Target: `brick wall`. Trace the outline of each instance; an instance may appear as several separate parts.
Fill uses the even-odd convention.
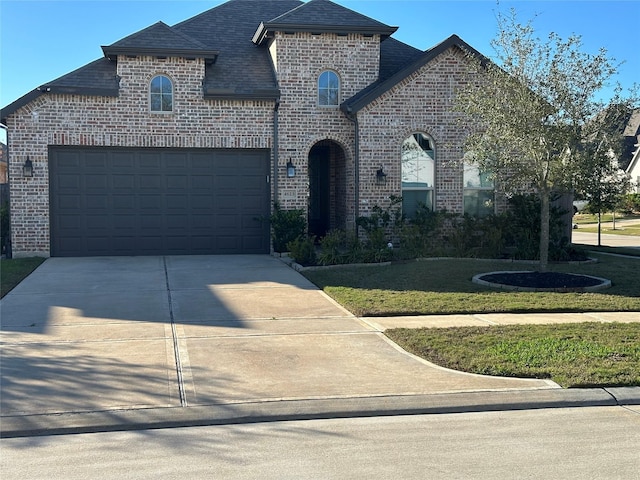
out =
[[[321,107],[317,105],[317,81],[320,74],[327,69],[337,73],[341,81],[340,103],[354,95],[377,79],[379,67],[379,36],[296,33],[291,34],[277,33],[269,48],[273,59],[277,59],[277,77],[281,93],[281,102],[279,112],[279,162],[283,172],[279,186],[281,194],[279,200],[283,208],[301,208],[306,211],[308,199],[308,155],[314,145],[324,140],[331,140],[344,151],[343,158],[337,158],[336,165],[332,165],[332,177],[344,179],[344,184],[339,184],[336,195],[345,197],[339,201],[344,205],[337,213],[335,222],[353,226],[354,212],[354,126],[337,107]],[[289,159],[297,166],[297,176],[289,180],[284,174],[284,166]]]
[[[463,152],[464,133],[457,124],[458,114],[452,111],[455,90],[462,86],[467,71],[465,55],[459,48],[452,47],[415,72],[358,113],[360,128],[360,157],[361,173],[360,196],[361,200],[360,213],[365,216],[373,205],[387,206],[389,195],[401,195],[401,144],[411,133],[422,132],[432,137],[435,144],[436,159],[435,206],[437,210],[444,209],[456,213],[463,213],[463,185],[461,160]],[[376,171],[382,164],[388,176],[386,186],[377,186],[373,180]],[[505,203],[502,198],[498,198],[499,208],[503,208]]]
[[[273,139],[273,116],[274,102],[262,101],[238,101],[204,100],[202,93],[204,66],[203,59],[189,60],[178,58],[156,59],[152,57],[127,58],[120,56],[118,62],[118,74],[121,78],[119,96],[114,98],[71,95],[45,94],[19,110],[8,118],[11,149],[10,169],[11,183],[13,252],[15,256],[36,255],[49,256],[49,228],[48,145],[60,145],[193,148],[271,148]],[[169,114],[149,113],[148,88],[151,77],[162,73],[174,81],[174,111]],[[22,166],[28,155],[34,166],[34,178],[22,178]]]

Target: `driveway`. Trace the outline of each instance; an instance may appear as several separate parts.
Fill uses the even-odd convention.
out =
[[[401,351],[370,324],[353,316],[295,271],[276,258],[267,255],[247,256],[220,256],[50,258],[1,301],[1,414],[12,417],[48,413],[90,412],[213,405],[222,406],[242,403],[305,399],[337,399],[475,391],[494,391],[556,388],[550,381],[484,377],[441,369]]]

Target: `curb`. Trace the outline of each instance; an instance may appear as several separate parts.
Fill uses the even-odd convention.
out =
[[[272,401],[187,407],[177,407],[73,413],[14,416],[1,417],[0,438],[10,438],[55,435],[221,425],[283,421],[406,415],[525,410],[534,409],[634,405],[640,405],[640,387],[617,387],[619,388],[518,390],[452,393],[418,395],[339,398]]]

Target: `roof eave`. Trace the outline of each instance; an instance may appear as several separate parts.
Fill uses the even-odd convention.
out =
[[[210,60],[214,63],[219,54],[219,50],[184,49],[158,48],[148,47],[132,47],[110,46],[102,46],[103,54],[108,58],[112,60],[116,60],[118,55],[133,56],[145,55],[159,57],[164,57],[197,58],[202,58]]]
[[[206,88],[204,91],[204,99],[211,100],[244,100],[267,101],[277,101],[280,97],[280,91],[277,89],[270,89],[256,90],[252,92],[239,93],[232,89],[216,88]]]
[[[271,36],[277,31],[288,33],[306,32],[322,34],[323,33],[333,33],[338,35],[359,34],[370,36],[379,35],[384,38],[388,37],[397,31],[398,27],[362,26],[321,25],[311,24],[266,23],[261,23],[252,39],[253,43],[259,45],[263,43],[265,39]]]

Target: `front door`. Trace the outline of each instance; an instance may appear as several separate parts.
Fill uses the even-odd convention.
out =
[[[323,146],[315,145],[309,153],[309,195],[309,234],[314,235],[318,238],[324,237],[329,230],[330,226],[330,150],[329,146]]]

